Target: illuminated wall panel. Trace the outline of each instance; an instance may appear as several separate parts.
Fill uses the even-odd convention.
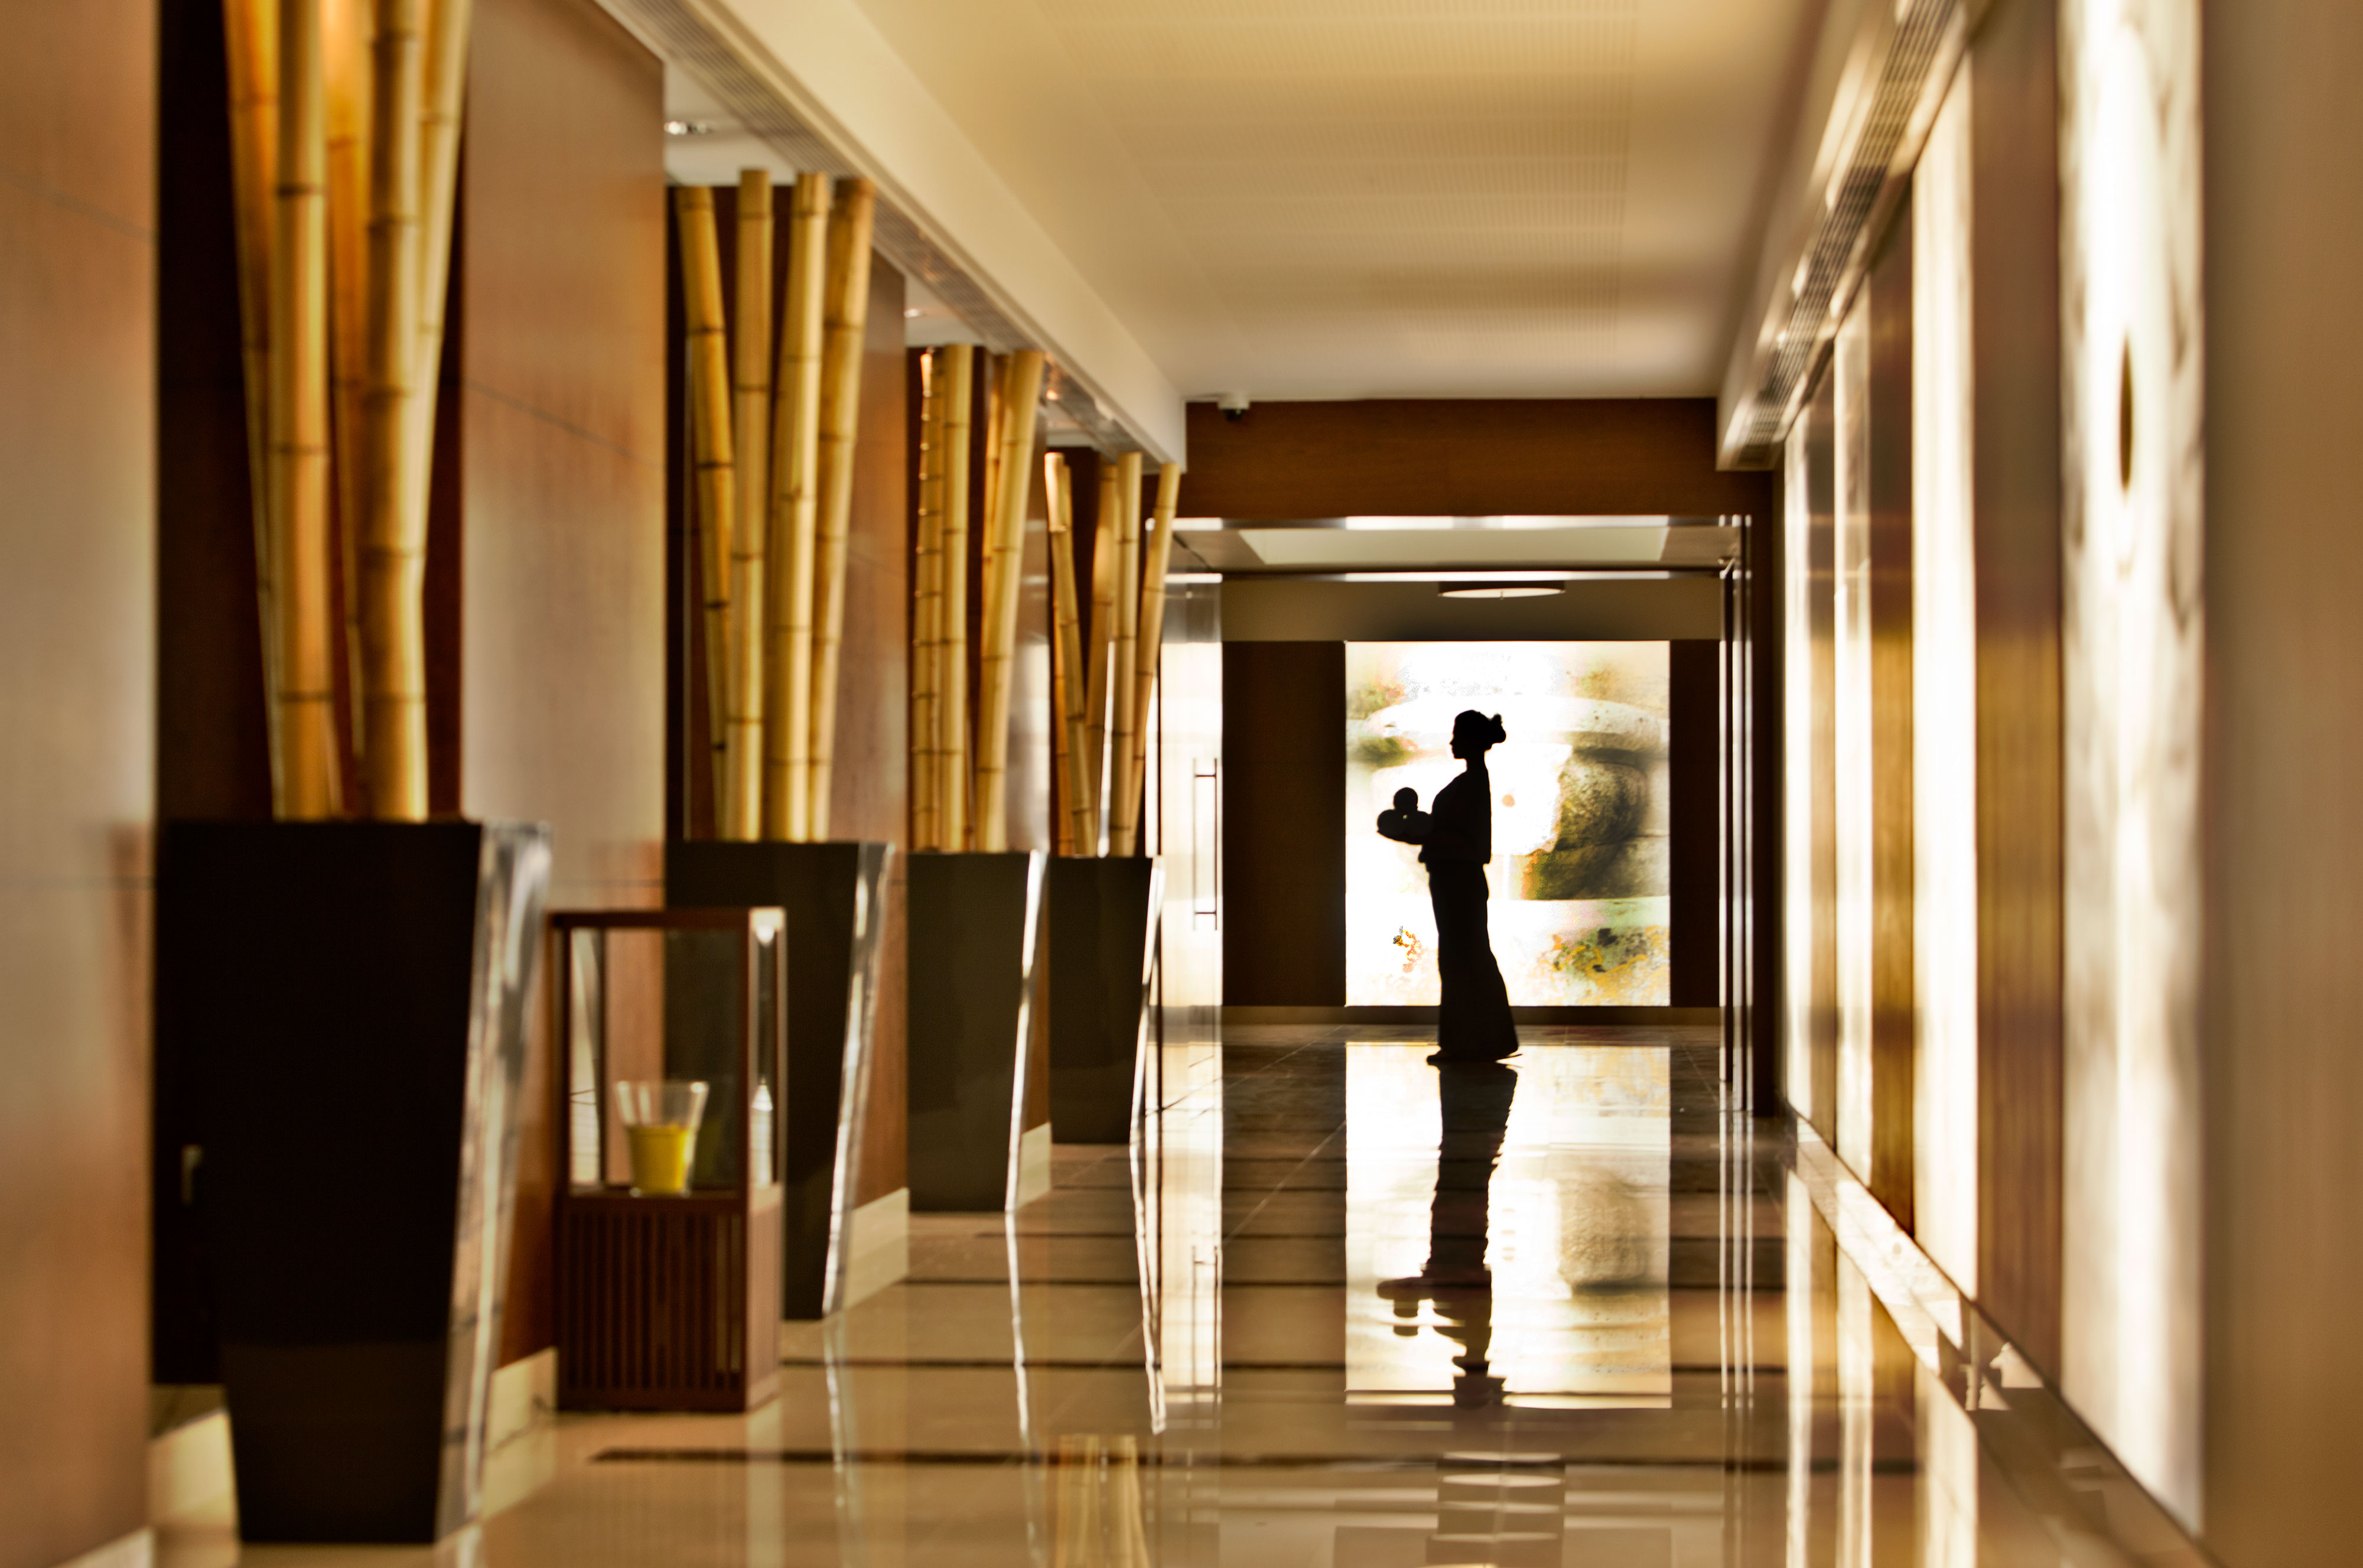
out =
[[[1435,1006],[1438,996],[1435,928],[1426,873],[1414,848],[1379,836],[1373,823],[1400,788],[1414,789],[1424,811],[1463,766],[1448,751],[1453,716],[1467,708],[1502,716],[1509,739],[1487,758],[1493,793],[1489,925],[1513,1006],[1666,1006],[1670,1000],[1670,798],[1668,768],[1669,660],[1665,642],[1348,643],[1347,650],[1347,1001],[1349,1006]]]
[[[1871,584],[1869,311],[1868,297],[1858,297],[1838,333],[1833,362],[1836,409],[1833,652],[1834,930],[1837,1063],[1836,1147],[1840,1155],[1867,1182],[1872,1173],[1875,882],[1874,877],[1874,716]]]
[[[1805,440],[1792,438],[1784,448],[1785,486],[1781,625],[1783,642],[1781,847],[1782,957],[1781,1024],[1783,1089],[1789,1104],[1802,1118],[1814,1119],[1823,1112],[1813,1101],[1813,1029],[1814,1015],[1814,655],[1808,563],[1812,518],[1811,456]]]
[[[2202,706],[2202,353],[2197,0],[2063,0],[2061,14],[2066,812],[2067,1013],[2063,1385],[2069,1398],[2144,1484],[2196,1525],[2200,1500],[2200,1171],[2198,989],[2202,965],[2198,840]]]
[[[1964,71],[1949,92],[1915,171],[1914,188],[1913,728],[1914,839],[1914,1229],[1923,1246],[1964,1293],[1978,1292],[1978,872],[1976,584],[1971,468],[1973,426],[1970,344],[1970,76]]]

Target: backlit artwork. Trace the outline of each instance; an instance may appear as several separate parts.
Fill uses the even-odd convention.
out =
[[[1381,837],[1373,824],[1403,787],[1416,792],[1422,810],[1462,768],[1448,751],[1453,716],[1466,707],[1501,716],[1509,739],[1491,752],[1493,861],[1488,868],[1491,938],[1514,1006],[1666,1005],[1670,998],[1668,752],[1668,646],[1661,642],[1348,643],[1347,651],[1347,1004],[1433,1006],[1438,1000],[1435,925],[1417,848]]]

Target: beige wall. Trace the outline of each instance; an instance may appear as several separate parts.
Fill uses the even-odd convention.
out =
[[[2352,79],[2363,53],[2363,9],[2302,0],[2243,0],[2202,6],[2206,311],[2208,722],[2204,842],[2208,922],[2203,945],[2206,1150],[2205,1537],[2230,1568],[2328,1562],[2354,1557],[2352,1500],[2363,1466],[2351,1422],[2363,1402],[2363,1373],[2346,1347],[2363,1290],[2363,1140],[2354,1122],[2362,1101],[2363,837],[2356,803],[2363,794],[2363,536],[2352,519],[2356,433],[2363,425],[2363,104]]]
[[[0,1568],[44,1568],[139,1530],[145,1523],[147,935],[154,757],[153,172],[156,7],[116,0],[11,7],[0,74]]]

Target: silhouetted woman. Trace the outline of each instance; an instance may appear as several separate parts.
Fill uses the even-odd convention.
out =
[[[1500,718],[1464,709],[1454,720],[1450,751],[1467,763],[1464,772],[1438,792],[1428,813],[1396,810],[1382,815],[1378,829],[1386,837],[1422,845],[1420,862],[1427,867],[1437,929],[1440,995],[1437,1051],[1431,1062],[1492,1062],[1507,1057],[1519,1048],[1503,980],[1491,948],[1487,916],[1488,888],[1484,868],[1490,862],[1492,788],[1484,753],[1506,739]]]

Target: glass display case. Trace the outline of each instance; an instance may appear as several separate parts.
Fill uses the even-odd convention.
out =
[[[782,1251],[781,1119],[784,1113],[784,917],[778,908],[560,911],[549,917],[554,950],[555,1078],[556,1302],[561,1408],[743,1410],[761,1404],[777,1391]]]

